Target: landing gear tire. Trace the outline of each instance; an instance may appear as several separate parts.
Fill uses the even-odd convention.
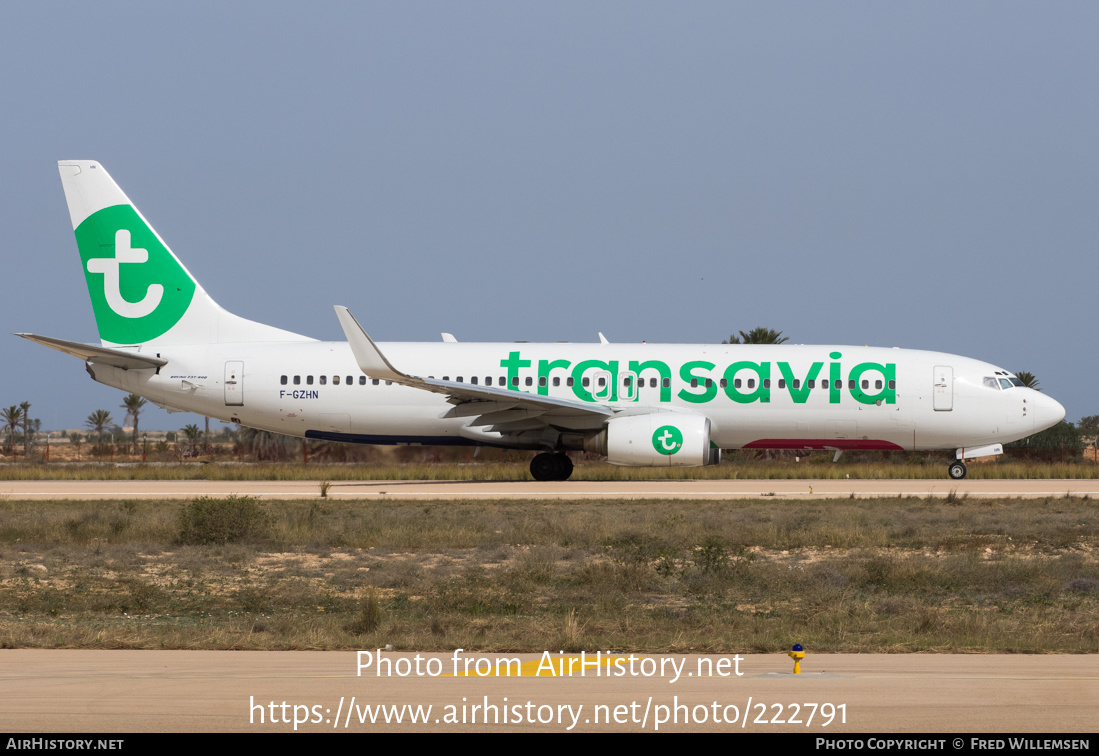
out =
[[[574,467],[570,458],[565,454],[556,454],[558,465],[558,476],[555,480],[563,481],[567,480],[572,474]]]
[[[573,469],[573,464],[570,458],[564,454],[540,453],[533,458],[530,464],[530,471],[535,480],[542,481],[565,481],[571,476]]]
[[[958,461],[951,464],[948,469],[948,473],[951,478],[955,480],[960,480],[966,477],[967,469],[964,463],[960,461]]]

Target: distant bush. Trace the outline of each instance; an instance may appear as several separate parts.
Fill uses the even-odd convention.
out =
[[[180,542],[186,544],[200,544],[225,543],[264,538],[269,535],[273,518],[250,496],[230,496],[226,498],[199,497],[183,508],[180,514]]]
[[[1023,458],[1029,460],[1051,461],[1079,459],[1082,455],[1084,444],[1080,431],[1069,422],[1061,422],[1032,436],[1004,445],[1005,453],[1015,458]]]
[[[1096,593],[1099,589],[1099,581],[1091,578],[1076,578],[1064,585],[1066,590],[1078,593]]]
[[[362,600],[357,617],[348,628],[349,632],[358,635],[364,635],[375,631],[380,627],[383,616],[376,589],[372,587]],[[434,626],[431,632],[435,632]]]

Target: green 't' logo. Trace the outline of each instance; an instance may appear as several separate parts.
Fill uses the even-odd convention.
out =
[[[195,291],[195,283],[131,206],[117,205],[100,210],[83,221],[75,232],[100,336],[103,340],[120,344],[138,344],[160,336],[176,324],[189,307]]]
[[[659,428],[654,432],[652,439],[653,446],[658,453],[665,455],[673,455],[681,449],[683,444],[683,439],[682,434],[679,429],[674,426],[667,425]]]

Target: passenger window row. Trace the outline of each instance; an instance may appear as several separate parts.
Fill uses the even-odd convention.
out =
[[[342,381],[346,385],[350,386],[355,384],[355,377],[350,375],[343,377],[339,375],[333,375],[331,378],[331,385],[340,385]],[[291,381],[293,385],[303,385],[303,376],[299,375],[290,376],[286,375],[280,376],[280,385],[288,385]],[[316,378],[317,385],[327,385],[330,377],[325,375],[321,375]],[[304,377],[304,385],[314,385],[314,375],[308,375]],[[368,379],[364,374],[358,377],[358,385],[366,385]],[[372,379],[373,385],[379,385],[379,379]],[[386,381],[387,385],[391,384],[391,381]]]
[[[331,378],[332,385],[340,385],[342,380],[348,386],[354,385],[355,377],[350,375],[343,377],[334,374]],[[287,376],[283,374],[280,379],[280,385],[288,385],[291,379],[293,385],[302,385],[302,375]],[[318,385],[327,385],[330,376],[321,375],[316,378]],[[755,389],[756,379],[750,378],[745,381],[747,389]],[[305,375],[304,385],[314,385],[314,375]],[[663,378],[660,383],[663,388],[671,388],[671,378]],[[985,378],[984,385],[996,388],[996,379]],[[801,379],[794,379],[791,383],[792,389],[801,389]],[[547,387],[547,378],[541,375],[538,379],[539,387]],[[523,380],[524,386],[533,386],[533,377],[527,376]],[[830,385],[829,379],[824,379],[819,382],[822,389],[828,389]],[[367,377],[360,374],[357,381],[360,386],[367,384]],[[557,387],[561,385],[561,377],[552,377],[552,386]],[[870,381],[865,379],[861,381],[861,389],[866,390],[870,388]],[[883,389],[883,380],[874,380],[874,388],[878,390]],[[649,388],[656,388],[658,384],[657,378],[649,378]],[[811,379],[806,381],[806,387],[810,389],[816,388],[816,381]],[[574,387],[574,378],[570,376],[564,381],[567,387]],[[698,388],[700,381],[696,378],[692,378],[689,383],[692,388]],[[733,380],[733,388],[742,388],[742,380],[738,378]],[[778,379],[778,389],[786,389],[786,379]],[[484,386],[493,386],[493,378],[489,376],[484,379]],[[605,377],[600,377],[597,382],[598,387],[604,387],[607,383]],[[474,376],[469,379],[470,385],[479,385],[479,377]],[[581,386],[590,387],[590,378],[582,377]],[[726,388],[729,382],[723,378],[717,383],[722,389]],[[764,379],[761,387],[769,389],[771,385],[771,379]],[[709,389],[715,382],[711,379],[704,379],[704,386]],[[627,388],[632,385],[631,378],[625,377],[622,384]],[[848,380],[848,388],[852,390],[856,389],[856,380]],[[516,375],[512,380],[512,386],[518,387],[521,379]],[[496,385],[506,386],[506,378],[500,376]],[[889,380],[888,384],[890,391],[895,389],[895,380]],[[377,386],[382,382],[378,379],[370,379],[371,384]],[[645,386],[645,379],[638,379],[638,388]],[[455,380],[459,383],[465,382],[464,376],[457,376]],[[450,381],[450,376],[443,376],[442,381]],[[1004,380],[1005,387],[1011,387],[1009,382]],[[385,381],[385,385],[391,385],[393,381]]]

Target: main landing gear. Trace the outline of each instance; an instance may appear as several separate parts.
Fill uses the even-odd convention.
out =
[[[535,480],[542,481],[563,481],[568,479],[573,471],[573,463],[567,455],[562,453],[540,453],[533,458],[530,464],[530,471]]]
[[[948,472],[951,479],[958,480],[965,478],[967,471],[966,465],[961,461],[957,461],[949,465]]]

